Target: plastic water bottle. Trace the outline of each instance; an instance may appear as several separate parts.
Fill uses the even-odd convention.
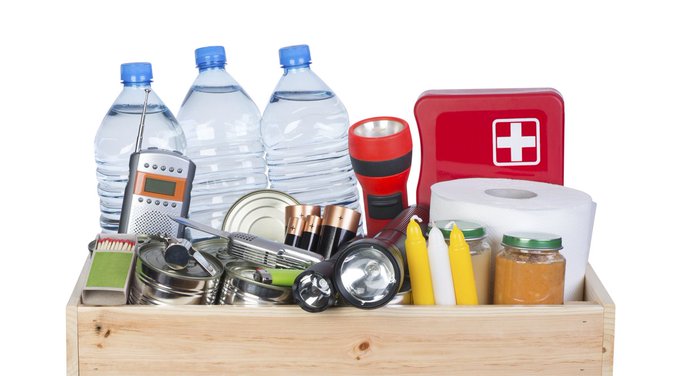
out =
[[[225,69],[226,61],[225,50],[221,45],[195,49],[195,59],[199,74],[188,92],[178,113],[178,118],[187,140],[187,155],[197,166],[196,174],[193,183],[190,215],[192,219],[215,228],[221,228],[226,213],[235,200],[251,191],[267,187],[266,166],[260,132],[260,112],[255,104],[242,88]],[[196,238],[197,234],[206,235],[196,231],[191,231]]]
[[[280,62],[284,71],[283,75],[275,89],[262,117],[262,136],[265,145],[269,179],[272,188],[289,193],[302,203],[317,205],[341,205],[360,211],[356,181],[348,152],[348,137],[349,119],[346,109],[340,100],[334,93],[310,68],[311,61],[309,48],[306,44],[281,48],[279,52]]]
[[[152,80],[152,68],[150,63],[128,63],[121,65],[121,77],[123,89],[104,118],[98,130],[95,140],[95,159],[97,167],[98,191],[100,199],[100,224],[103,232],[117,232],[125,189],[128,180],[130,155],[134,151],[145,95],[145,89],[150,88]],[[142,149],[153,147],[184,152],[186,144],[182,131],[174,116],[152,89],[149,95]]]

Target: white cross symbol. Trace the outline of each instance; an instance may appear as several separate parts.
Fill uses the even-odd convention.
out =
[[[522,136],[522,123],[516,122],[512,122],[510,136],[508,137],[497,137],[497,148],[511,148],[511,162],[522,162],[522,152],[523,148],[536,147],[536,136]]]

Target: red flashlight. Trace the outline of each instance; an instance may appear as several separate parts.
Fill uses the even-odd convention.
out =
[[[412,160],[412,141],[408,123],[402,119],[394,117],[373,117],[358,122],[352,125],[349,130],[349,154],[354,171],[362,187],[365,207],[367,212],[365,216],[369,237],[375,236],[392,219],[398,215],[408,206],[407,187],[407,182]]]

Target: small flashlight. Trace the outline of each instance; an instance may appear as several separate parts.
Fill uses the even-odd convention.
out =
[[[407,182],[411,165],[413,146],[409,127],[407,122],[399,118],[393,117],[375,117],[360,121],[351,126],[349,130],[348,143],[350,159],[356,176],[362,187],[366,212],[367,236],[374,236],[392,219],[398,215],[408,206],[407,189]]]
[[[335,288],[344,301],[356,307],[367,309],[380,307],[390,302],[401,288],[407,273],[405,258],[405,247],[406,229],[410,219],[413,215],[417,215],[427,222],[428,212],[423,206],[411,206],[404,210],[384,227],[382,231],[373,238],[363,238],[348,243],[338,251],[333,272],[333,282]]]
[[[333,273],[336,257],[314,264],[297,276],[292,286],[293,301],[306,311],[314,313],[323,311],[336,303],[337,299],[337,294],[332,282]]]

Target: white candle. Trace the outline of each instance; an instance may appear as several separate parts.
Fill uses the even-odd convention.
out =
[[[450,265],[449,258],[448,247],[440,230],[434,225],[429,233],[428,248],[428,254],[433,287],[436,305],[455,305],[456,302]]]

